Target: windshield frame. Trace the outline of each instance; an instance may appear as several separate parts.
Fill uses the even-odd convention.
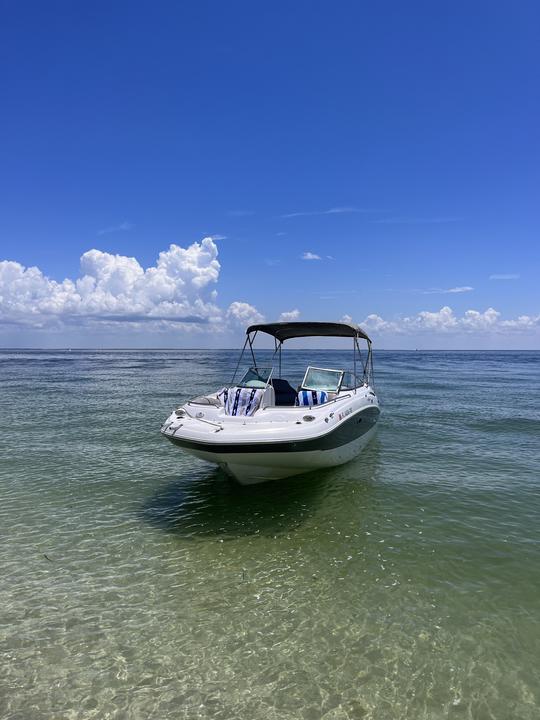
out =
[[[312,366],[308,366],[305,372],[303,380],[301,385],[302,389],[311,390],[322,390],[326,392],[332,392],[339,393],[341,386],[344,374],[344,370],[332,368],[323,368]],[[305,383],[306,382],[308,375],[312,370],[330,373],[332,373],[338,376],[338,380],[336,386],[331,388],[313,387]]]
[[[274,368],[273,366],[252,366],[248,367],[241,379],[237,384],[237,387],[249,388],[265,389],[269,384],[273,374]],[[251,379],[262,384],[259,385],[250,385],[246,384],[245,379],[250,372],[257,376]],[[268,373],[261,376],[261,371],[268,371]]]

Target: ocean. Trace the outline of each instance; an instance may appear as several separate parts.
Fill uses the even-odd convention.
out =
[[[237,358],[236,351],[5,351],[0,352],[0,713],[2,720],[124,719],[375,720],[537,720],[540,716],[540,352],[375,352],[376,388],[383,408],[377,436],[357,460],[339,468],[254,487],[240,487],[216,469],[184,454],[159,435],[160,423],[184,400],[228,381]],[[292,351],[285,366],[296,381],[305,365],[342,366],[341,352]]]

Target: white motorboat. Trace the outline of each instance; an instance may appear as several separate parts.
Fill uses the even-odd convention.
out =
[[[219,466],[242,484],[254,484],[344,464],[357,456],[374,434],[380,411],[373,380],[372,340],[357,325],[345,323],[307,322],[281,322],[253,325],[247,328],[246,340],[230,385],[212,393],[192,399],[171,413],[161,428],[161,433],[170,441],[196,457]],[[353,340],[353,366],[351,370],[307,366],[301,385],[295,389],[282,375],[282,345],[287,340],[305,337],[347,337]],[[254,351],[254,342],[258,333],[266,333],[274,338],[274,350],[271,368],[258,365]],[[248,346],[252,363],[239,382],[234,382]],[[367,354],[364,360],[360,350],[359,338],[367,342]]]

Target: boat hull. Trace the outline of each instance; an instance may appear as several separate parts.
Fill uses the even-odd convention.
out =
[[[243,485],[252,485],[344,464],[356,458],[375,433],[379,412],[378,407],[368,407],[357,412],[331,431],[321,436],[300,440],[248,443],[250,442],[220,443],[197,442],[183,437],[166,435],[172,443],[181,447],[187,452],[207,462],[217,465]]]
[[[347,444],[331,450],[320,450],[293,452],[262,452],[245,455],[233,453],[220,455],[219,460],[210,453],[192,451],[192,454],[205,461],[217,464],[228,474],[244,485],[252,485],[274,480],[286,478],[320,469],[333,467],[347,463],[357,457],[376,431],[376,425],[362,436]]]

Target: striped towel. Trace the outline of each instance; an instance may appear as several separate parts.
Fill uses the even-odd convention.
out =
[[[233,388],[224,388],[218,393],[217,397],[223,402],[226,414],[234,416],[252,416],[259,407],[264,393],[264,389],[232,387]]]
[[[318,405],[327,402],[328,398],[328,394],[324,391],[308,390],[300,390],[297,395],[295,406],[309,406]]]

